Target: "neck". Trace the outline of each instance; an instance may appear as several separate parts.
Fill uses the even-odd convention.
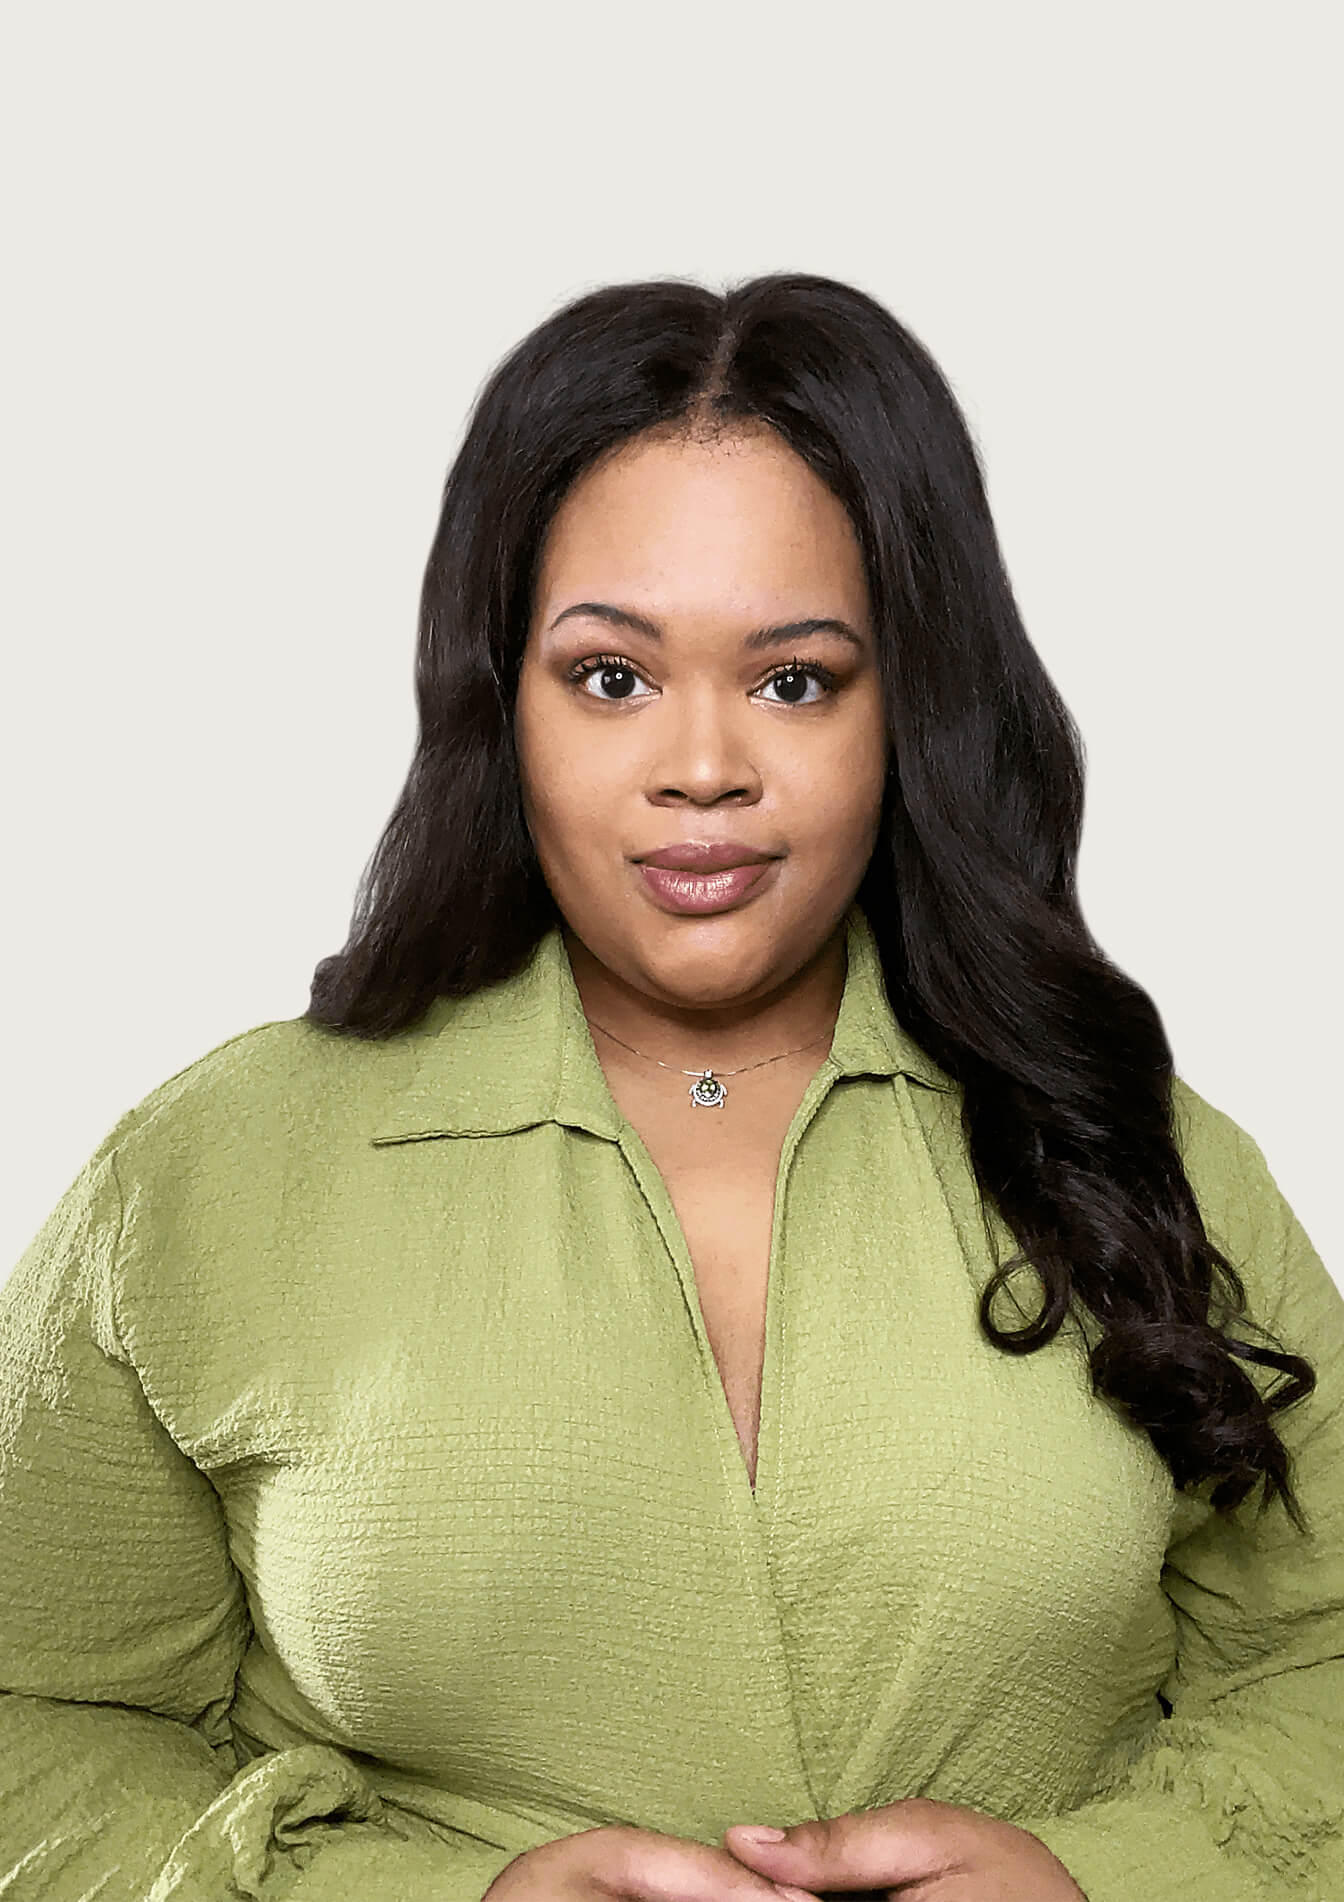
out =
[[[620,973],[599,958],[565,925],[562,934],[584,1015],[598,1031],[593,1040],[601,1055],[651,1069],[650,1059],[684,1070],[739,1069],[797,1051],[801,1060],[815,1060],[834,1030],[847,975],[844,928],[832,932],[796,969],[748,975],[735,989],[731,983],[691,998],[674,987],[674,976],[661,976],[638,960],[638,948]]]

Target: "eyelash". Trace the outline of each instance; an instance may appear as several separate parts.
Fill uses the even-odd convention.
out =
[[[823,665],[796,658],[774,670],[761,685],[768,685],[782,676],[799,674],[813,679],[826,690],[822,700],[834,693],[839,685],[839,677]],[[624,655],[603,654],[577,661],[566,675],[567,680],[579,687],[590,674],[608,669],[628,671],[640,679],[639,671]],[[774,704],[802,707],[821,705],[823,700],[809,702],[778,702]],[[620,699],[612,699],[605,704],[621,704]],[[603,696],[587,696],[601,702]]]

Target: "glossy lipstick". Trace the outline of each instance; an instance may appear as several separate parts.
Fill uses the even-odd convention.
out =
[[[715,872],[701,874],[673,868],[665,868],[642,862],[638,869],[655,902],[663,909],[678,913],[713,913],[729,909],[740,903],[759,886],[777,860],[771,859],[761,862],[741,865]]]

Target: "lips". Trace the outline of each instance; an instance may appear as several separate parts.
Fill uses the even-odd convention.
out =
[[[773,876],[774,859],[759,859],[754,862],[733,866],[717,872],[699,873],[656,866],[647,862],[639,866],[641,878],[655,903],[663,910],[679,913],[718,913],[742,904]]]
[[[638,862],[661,869],[700,873],[716,872],[765,863],[778,855],[767,852],[738,841],[697,842],[684,841],[641,855]]]

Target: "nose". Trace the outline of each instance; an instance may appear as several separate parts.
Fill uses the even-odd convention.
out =
[[[699,688],[666,694],[657,719],[648,723],[650,738],[649,785],[655,799],[685,797],[697,804],[716,802],[730,796],[760,797],[760,772],[753,756],[751,709],[742,705],[740,693],[716,693],[711,683],[702,683]]]

